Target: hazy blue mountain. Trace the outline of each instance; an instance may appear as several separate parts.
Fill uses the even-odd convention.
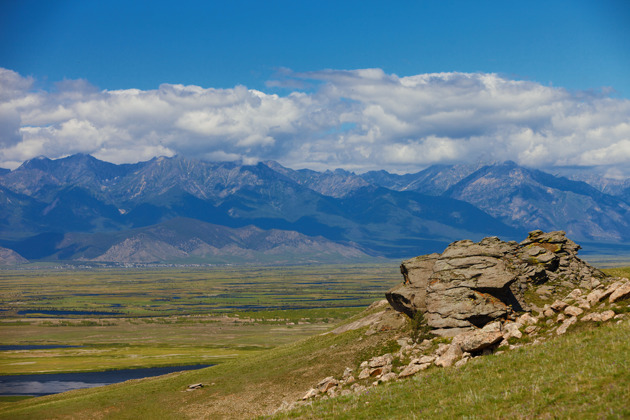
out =
[[[617,243],[630,242],[630,206],[620,198],[604,193],[584,183],[517,166],[511,162],[481,167],[460,165],[431,167],[415,174],[396,175],[381,171],[358,175],[342,170],[320,172],[285,168],[275,162],[246,165],[230,162],[208,162],[180,157],[158,158],[131,165],[116,165],[100,161],[88,155],[75,155],[62,159],[37,158],[26,162],[16,170],[0,175],[0,245],[14,250],[29,260],[44,258],[99,258],[117,243],[114,239],[133,240],[138,250],[155,257],[178,254],[163,243],[180,248],[156,236],[153,228],[175,220],[187,220],[187,226],[204,223],[234,229],[253,226],[264,231],[282,231],[325,239],[346,246],[350,244],[370,254],[402,258],[439,250],[453,240],[464,238],[478,239],[492,234],[511,240],[521,237],[525,231],[537,228],[548,230],[564,229],[574,239]],[[151,247],[163,250],[152,254],[148,251]]]
[[[360,175],[363,179],[375,185],[398,191],[414,191],[430,195],[441,195],[449,188],[478,169],[482,165],[432,165],[424,170],[413,174],[406,174],[402,175],[392,174],[385,171],[373,171]]]
[[[67,233],[56,243],[55,252],[46,258],[51,259],[129,263],[181,262],[226,263],[247,263],[256,262],[279,263],[336,262],[368,258],[357,246],[336,243],[321,237],[309,237],[296,232],[276,230],[263,230],[253,226],[236,228],[214,225],[187,218],[175,218],[163,223],[148,227],[108,233]]]
[[[541,171],[521,167],[512,162],[483,167],[454,185],[445,192],[447,196],[468,202],[510,225],[516,227],[547,230],[562,229],[573,239],[581,241],[630,241],[630,206],[618,198],[604,193],[585,183],[551,175]]]
[[[301,185],[305,186],[323,195],[339,198],[343,197],[360,188],[370,185],[371,184],[360,176],[342,169],[337,169],[333,171],[327,170],[324,172],[319,172],[307,169],[293,170],[282,166],[276,162],[270,161],[265,163],[265,165],[277,172],[282,174]]]

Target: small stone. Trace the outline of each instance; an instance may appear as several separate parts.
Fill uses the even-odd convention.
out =
[[[419,358],[417,363],[420,364],[432,363],[435,361],[436,357],[434,356],[425,355]]]
[[[369,367],[371,368],[375,368],[384,366],[392,363],[393,359],[392,355],[390,354],[386,354],[384,355],[375,357],[369,360]]]
[[[518,317],[516,322],[521,324],[525,326],[530,326],[536,324],[538,321],[538,319],[533,317],[528,313],[526,313]]]
[[[462,358],[454,364],[455,368],[458,368],[464,365],[468,362],[469,358]]]
[[[506,323],[504,326],[503,338],[507,340],[508,340],[513,337],[518,339],[522,337],[522,333],[520,331],[521,326],[522,328],[522,324],[514,322],[515,323]]]
[[[500,331],[488,332],[481,330],[474,330],[469,332],[465,332],[454,337],[452,343],[458,345],[462,351],[471,352],[476,352],[500,342],[503,337],[502,333]]]
[[[383,374],[383,368],[381,367],[376,367],[378,368],[374,368],[369,371],[369,376],[372,377],[377,377]]]
[[[343,379],[346,379],[352,375],[353,369],[346,367],[343,374]]]
[[[318,393],[318,392],[316,389],[312,388],[307,391],[307,393],[300,399],[305,400],[316,397]]]
[[[608,311],[605,311],[600,314],[601,320],[603,322],[605,322],[615,317],[615,312],[611,310],[606,310]]]
[[[586,298],[586,301],[592,306],[599,302],[604,296],[604,290],[600,289],[596,289],[589,293]]]
[[[566,302],[559,300],[557,300],[549,307],[553,310],[557,312],[564,310],[568,305]]]
[[[452,366],[455,362],[461,358],[463,354],[461,347],[455,343],[450,345],[444,353],[434,362],[436,366],[447,367]]]
[[[333,377],[329,376],[318,383],[316,387],[320,393],[325,393],[330,389],[334,387],[338,386],[339,382]]]
[[[578,316],[582,314],[583,312],[583,310],[575,306],[569,306],[564,309],[564,313],[567,315],[572,316]]]
[[[551,309],[550,308],[548,309],[543,310],[543,315],[548,318],[549,318],[555,315],[555,312]]]
[[[556,322],[560,323],[564,321],[565,319],[565,315],[561,313],[557,316]]]
[[[597,322],[601,321],[601,314],[596,312],[592,312],[594,313],[590,313],[581,318],[580,321],[585,322],[589,322],[589,321],[593,322]]]
[[[574,289],[572,292],[567,295],[567,299],[570,299],[575,300],[580,296],[582,295],[582,290],[578,289]]]
[[[362,370],[359,375],[358,378],[360,380],[366,379],[370,377],[370,369],[368,368],[366,368]]]
[[[354,377],[354,376],[351,375],[344,379],[344,384],[348,385],[352,384],[356,381]]]
[[[572,317],[568,318],[560,325],[556,331],[556,334],[559,335],[566,333],[567,329],[577,321],[577,317]]]
[[[411,376],[422,370],[420,364],[409,364],[408,366],[404,368],[402,372],[400,372],[398,376],[399,378],[403,378]]]
[[[630,297],[630,282],[628,282],[626,278],[626,283],[625,283],[621,285],[613,291],[609,298],[609,302],[611,303]]]
[[[524,332],[528,334],[531,334],[535,332],[540,328],[533,325],[530,325],[525,328]]]
[[[589,310],[591,307],[591,306],[585,298],[579,298],[576,302],[577,306],[581,309],[585,310]]]

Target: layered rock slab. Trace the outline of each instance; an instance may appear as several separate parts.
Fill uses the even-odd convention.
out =
[[[386,294],[387,299],[393,308],[411,317],[420,312],[424,314],[427,324],[436,332],[442,335],[454,335],[465,330],[483,326],[497,319],[506,319],[511,312],[528,310],[529,306],[524,296],[529,287],[560,279],[576,285],[597,278],[603,278],[604,274],[579,259],[576,252],[581,248],[560,231],[545,233],[538,230],[531,232],[523,242],[505,242],[496,237],[486,238],[477,243],[469,240],[457,241],[448,246],[443,253],[420,256],[403,262],[401,266],[404,281]]]

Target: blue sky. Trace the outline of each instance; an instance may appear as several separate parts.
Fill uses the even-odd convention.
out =
[[[14,168],[39,154],[54,158],[80,152],[118,163],[182,154],[212,160],[238,160],[248,163],[271,159],[294,168],[326,169],[340,167],[359,172],[376,169],[410,173],[435,163],[469,163],[510,159],[524,165],[543,168],[569,166],[602,168],[605,173],[630,175],[630,7],[629,0],[572,1],[316,1],[67,1],[0,0],[0,167]]]
[[[381,68],[386,72],[403,76],[434,72],[492,72],[573,89],[595,89],[611,87],[624,97],[630,97],[630,1],[409,1],[395,2],[373,1],[118,1],[60,1],[2,0],[0,12],[0,66],[43,80],[84,79],[103,89],[137,88],[152,89],[165,82],[227,88],[240,84],[260,90],[276,69],[285,67],[297,71],[337,69]]]

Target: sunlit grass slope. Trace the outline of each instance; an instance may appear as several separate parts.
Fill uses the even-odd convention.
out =
[[[527,419],[630,418],[630,321],[618,325],[592,326],[580,325],[581,331],[567,334],[536,346],[531,346],[496,355],[476,358],[459,369],[432,369],[410,379],[373,388],[361,394],[327,400],[278,416],[279,418],[394,419]]]

